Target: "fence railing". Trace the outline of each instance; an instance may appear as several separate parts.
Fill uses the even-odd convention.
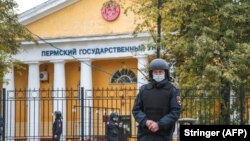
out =
[[[4,136],[4,140],[19,139],[34,139],[38,138],[43,139],[52,139],[52,127],[54,118],[53,111],[60,110],[63,114],[63,133],[62,138],[75,140],[86,139],[99,140],[104,140],[105,136],[105,130],[106,122],[110,113],[114,111],[118,112],[120,116],[120,120],[123,124],[121,131],[121,141],[136,136],[136,123],[131,113],[135,98],[137,94],[138,90],[134,88],[122,89],[101,89],[85,90],[82,88],[78,90],[69,89],[65,90],[13,90],[3,91],[0,101],[1,105],[1,115],[5,121]],[[250,89],[241,89],[231,92],[230,97],[226,97],[220,94],[220,90],[210,89],[199,89],[190,88],[186,89],[180,89],[182,100],[182,110],[180,118],[192,118],[196,120],[196,124],[250,124],[249,112],[250,108]]]
[[[181,89],[181,92],[183,101],[181,117],[190,117],[196,119],[197,119],[197,124],[208,124],[206,125],[213,124],[249,124],[250,97],[249,89],[245,88],[246,89],[240,89],[236,91],[231,91],[227,96],[223,95],[219,89],[214,90],[208,89]]]

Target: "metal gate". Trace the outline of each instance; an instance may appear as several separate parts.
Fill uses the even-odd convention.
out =
[[[4,91],[3,96],[6,98],[3,105],[5,110],[5,140],[26,140],[31,139],[50,140],[52,137],[52,127],[54,119],[53,112],[58,110],[62,112],[63,122],[63,130],[62,139],[71,139],[75,138],[79,129],[80,125],[75,125],[81,123],[75,121],[80,121],[80,108],[76,108],[81,106],[81,99],[80,94],[78,90],[15,90],[13,91]]]
[[[122,124],[120,140],[125,141],[136,136],[137,125],[132,116],[131,110],[138,90],[134,88],[116,89],[111,88],[87,90],[81,88],[77,90],[70,89],[64,90],[7,90],[3,89],[1,98],[1,115],[3,118],[4,124],[0,126],[3,130],[2,137],[3,140],[39,140],[46,141],[52,139],[52,126],[54,119],[53,112],[59,109],[62,113],[63,119],[63,130],[62,139],[74,141],[82,140],[95,141],[105,141],[105,133],[106,123],[111,112],[115,111],[119,113]],[[180,118],[184,118],[188,117],[196,119],[198,124],[225,124],[223,118],[223,109],[229,113],[224,114],[229,116],[230,124],[250,124],[250,88],[240,89],[234,93],[234,96],[229,98],[230,103],[225,103],[223,97],[220,96],[220,90],[200,89],[189,89],[180,89],[182,97],[182,110]]]
[[[123,124],[121,131],[121,140],[125,140],[132,135],[132,123],[133,121],[131,115],[131,111],[137,90],[135,89],[105,89],[85,90],[82,88],[78,90],[69,89],[71,90],[22,90],[4,91],[3,94],[3,104],[5,127],[4,139],[7,140],[50,140],[52,139],[52,127],[54,119],[53,112],[58,110],[62,112],[63,122],[63,133],[61,138],[65,140],[86,140],[105,141],[105,133],[106,123],[111,112],[114,111],[118,112],[120,116],[120,120]]]
[[[86,131],[82,132],[83,135],[85,140],[105,141],[105,133],[106,123],[108,120],[110,114],[114,111],[118,113],[119,115],[119,122],[122,123],[122,127],[120,129],[120,141],[126,141],[131,137],[136,134],[136,125],[135,121],[132,117],[131,110],[134,103],[135,97],[137,93],[137,89],[133,88],[119,89],[114,89],[110,88],[108,89],[103,89],[85,90],[84,95],[84,99],[83,104],[84,102],[83,115],[83,126],[85,130]]]

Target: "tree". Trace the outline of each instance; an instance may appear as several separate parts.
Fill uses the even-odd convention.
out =
[[[155,39],[157,14],[160,13],[162,18],[162,25],[163,38],[161,44],[165,45],[168,54],[167,59],[176,59],[176,74],[177,74],[180,86],[194,86],[198,88],[221,88],[221,94],[224,99],[223,105],[225,113],[224,115],[226,123],[228,122],[229,118],[228,111],[225,110],[228,106],[231,91],[237,89],[242,85],[249,86],[250,82],[250,25],[250,0],[166,0],[162,0],[163,5],[161,9],[157,9],[157,4],[158,0],[132,0],[133,4],[129,9],[133,11],[138,16],[140,21],[134,32],[149,31]]]
[[[183,83],[201,86],[219,86],[224,85],[237,86],[243,84],[249,84],[250,78],[249,79],[250,62],[248,61],[250,57],[250,45],[249,41],[250,35],[250,30],[249,26],[250,18],[250,1],[233,2],[232,0],[212,0],[202,1],[192,0],[184,1],[178,0],[173,3],[173,7],[169,10],[171,11],[165,15],[167,21],[165,26],[170,25],[172,26],[168,28],[167,27],[165,32],[177,31],[177,34],[173,35],[166,34],[166,38],[168,42],[169,49],[181,63],[179,69],[178,73]]]
[[[183,86],[219,86],[222,84],[228,83],[231,85],[249,84],[250,80],[249,76],[250,68],[250,64],[249,60],[250,56],[250,45],[249,41],[250,37],[250,29],[249,25],[250,19],[250,2],[246,0],[208,0],[204,1],[196,0],[162,0],[162,8],[158,10],[157,7],[158,0],[132,0],[132,6],[127,9],[132,11],[136,14],[138,21],[134,32],[139,32],[146,31],[150,32],[155,41],[158,39],[156,30],[157,20],[157,14],[160,13],[162,18],[162,24],[163,38],[161,44],[165,45],[168,54],[172,54],[167,59],[175,58],[177,61],[177,73],[180,81],[178,82]]]
[[[25,28],[25,27],[18,22],[18,14],[17,14],[15,9],[18,5],[12,0],[1,0],[0,3],[0,84],[4,82],[3,77],[10,69],[15,64],[16,60],[14,60],[12,56],[18,53],[20,49],[21,41],[22,40],[34,41],[32,37],[29,33]]]
[[[230,123],[230,113],[236,112],[231,105],[235,103],[230,103],[230,93],[233,91],[238,91],[241,85],[249,86],[250,82],[250,61],[249,63],[250,55],[250,30],[249,26],[250,18],[250,2],[242,0],[241,1],[225,0],[211,0],[203,1],[191,0],[185,1],[177,0],[172,3],[173,5],[168,13],[165,14],[166,20],[166,25],[172,25],[164,32],[178,31],[173,35],[166,34],[167,42],[171,52],[173,52],[174,56],[180,63],[178,71],[179,77],[180,75],[181,84],[198,86],[203,87],[215,87],[220,88],[221,92],[220,93],[223,99],[221,110],[221,117],[226,124]]]

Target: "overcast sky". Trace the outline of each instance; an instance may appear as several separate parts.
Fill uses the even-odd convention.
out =
[[[18,13],[21,13],[38,5],[48,0],[15,0],[19,6],[18,7]]]

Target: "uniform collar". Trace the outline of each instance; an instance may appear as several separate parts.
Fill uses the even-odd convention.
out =
[[[163,88],[167,89],[172,86],[168,84],[170,84],[168,80],[164,79],[166,80],[160,81],[162,82],[151,81],[146,87],[146,89],[150,89],[157,88],[155,89]]]

